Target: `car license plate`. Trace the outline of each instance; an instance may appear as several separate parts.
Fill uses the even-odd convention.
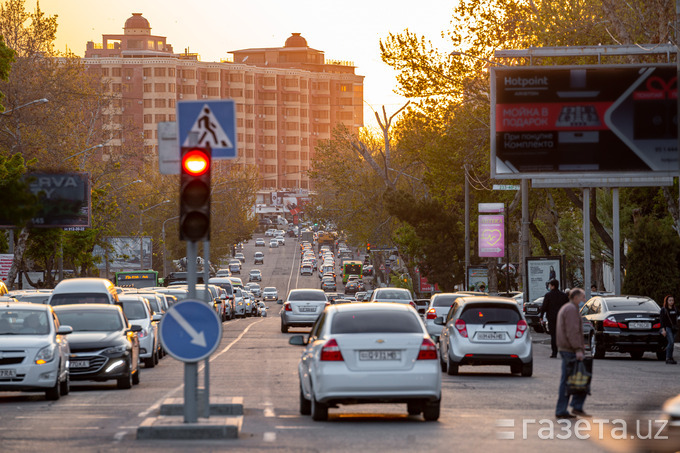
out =
[[[538,312],[538,308],[527,307],[527,312],[531,312],[533,313]]]
[[[306,313],[311,312],[311,313],[316,312],[316,307],[300,307],[298,311]]]
[[[630,322],[629,323],[629,328],[632,329],[644,330],[649,329],[652,327],[650,322],[636,322],[632,321]]]
[[[503,340],[507,337],[506,336],[504,332],[480,332],[476,334],[476,339],[481,340],[487,340],[494,341]]]
[[[89,361],[87,360],[71,360],[70,363],[70,368],[88,368],[89,366]]]
[[[14,369],[1,369],[0,372],[0,378],[9,377],[15,377],[16,375],[16,370]]]
[[[359,355],[359,359],[363,361],[373,361],[396,360],[401,360],[401,355],[400,351],[396,350],[369,350],[367,351],[360,351]]]

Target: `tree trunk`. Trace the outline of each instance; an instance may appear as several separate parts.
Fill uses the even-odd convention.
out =
[[[10,269],[7,281],[8,290],[18,289],[16,287],[16,278],[27,247],[27,243],[29,232],[27,228],[22,228],[18,237],[18,239],[14,249],[15,250],[12,265]]]
[[[488,285],[487,292],[490,294],[498,294],[498,275],[497,271],[498,267],[496,258],[487,258],[488,278]]]

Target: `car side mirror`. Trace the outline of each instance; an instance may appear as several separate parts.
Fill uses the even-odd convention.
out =
[[[277,304],[281,305],[283,304],[283,300],[279,299],[277,302]]]
[[[162,317],[162,315],[160,314],[154,314],[152,317],[152,321],[155,322],[161,321]]]
[[[73,333],[73,329],[71,326],[65,325],[60,325],[57,331],[57,335],[65,335]]]
[[[289,338],[289,343],[290,345],[303,346],[307,344],[303,335],[294,335]]]
[[[129,330],[129,331],[134,332],[139,332],[143,330],[141,326],[137,325],[132,325]]]
[[[437,325],[445,326],[444,318],[442,317],[438,317],[434,320],[434,324]]]

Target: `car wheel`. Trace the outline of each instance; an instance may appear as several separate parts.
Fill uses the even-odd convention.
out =
[[[302,390],[302,388],[300,388],[300,393],[299,410],[301,415],[310,415],[311,413],[312,404],[310,400],[306,399]]]
[[[530,362],[522,365],[521,370],[521,376],[524,377],[531,377],[533,373],[533,361]]]
[[[459,363],[454,361],[448,356],[447,361],[448,359],[447,368],[447,374],[450,375],[458,375],[459,371]]]
[[[632,359],[634,360],[638,360],[642,359],[643,355],[644,355],[644,351],[631,351],[630,354]]]
[[[154,356],[148,358],[144,358],[143,360],[145,368],[154,368],[156,363],[156,362],[154,359],[155,354]]]
[[[68,372],[67,371],[65,380],[60,383],[60,391],[61,395],[68,395],[70,391],[70,376]]]
[[[420,415],[423,411],[423,405],[421,402],[417,402],[413,401],[415,402],[408,402],[407,405],[407,411],[410,416],[415,416]]]
[[[591,354],[595,359],[603,359],[605,356],[605,352],[603,347],[599,344],[598,343],[594,334],[591,334],[590,338],[590,342]]]
[[[55,381],[55,385],[45,391],[45,396],[47,400],[54,401],[59,400],[61,396],[61,382],[60,384],[58,377]]]
[[[128,371],[127,375],[117,379],[117,385],[118,389],[130,389],[132,386],[132,372]]]
[[[138,385],[140,382],[140,372],[139,367],[136,372],[132,375],[132,384],[134,385]]]
[[[281,332],[284,333],[288,333],[289,327],[282,322],[281,325]]]
[[[439,400],[431,402],[426,403],[423,412],[424,419],[427,421],[437,421],[440,415],[441,397]]]
[[[314,421],[328,421],[328,412],[329,406],[326,404],[318,402],[312,394],[311,407],[311,416]]]

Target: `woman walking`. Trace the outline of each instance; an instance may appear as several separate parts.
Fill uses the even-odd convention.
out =
[[[661,321],[661,334],[665,337],[667,342],[666,351],[666,364],[675,364],[677,363],[673,358],[674,343],[678,327],[678,311],[674,303],[674,297],[671,295],[667,295],[664,300],[664,304],[660,311]]]

